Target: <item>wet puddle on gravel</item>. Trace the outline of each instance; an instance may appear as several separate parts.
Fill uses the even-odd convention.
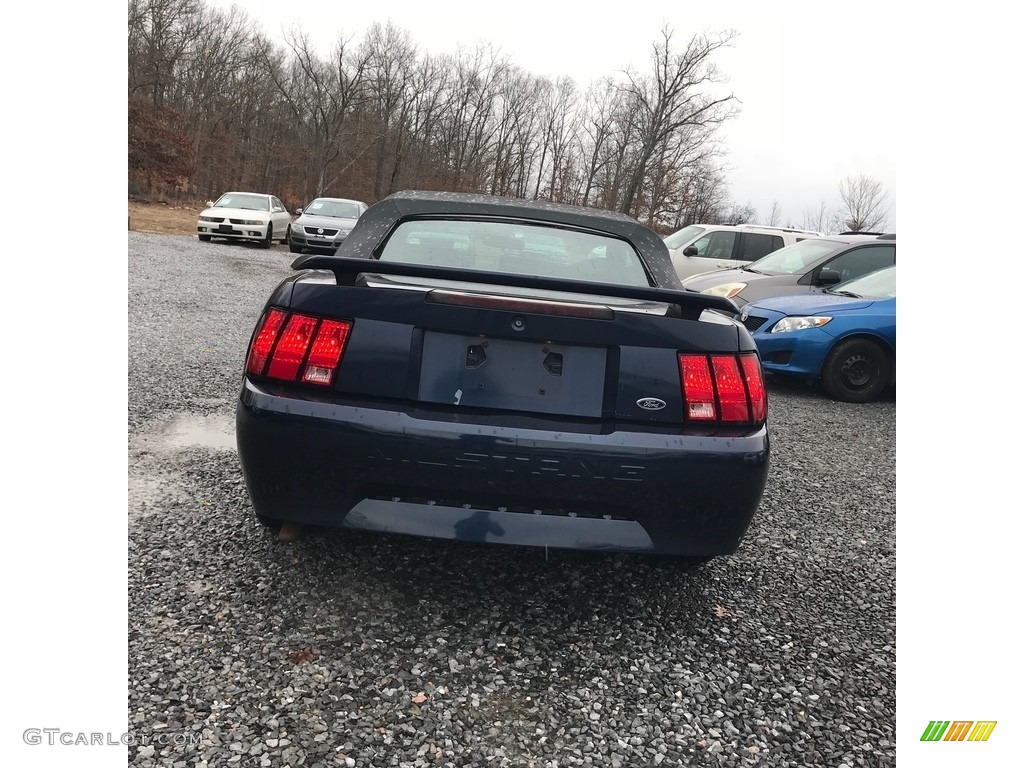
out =
[[[215,450],[236,450],[235,426],[233,417],[213,416],[204,416],[196,414],[180,414],[150,433],[146,441],[152,447],[163,447],[170,450],[198,447],[203,447]]]

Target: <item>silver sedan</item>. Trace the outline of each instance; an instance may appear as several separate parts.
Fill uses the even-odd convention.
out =
[[[290,250],[294,253],[299,253],[306,249],[335,251],[346,238],[358,219],[368,207],[366,203],[356,200],[337,198],[321,197],[313,200],[306,207],[295,210],[298,218],[292,222],[288,232],[287,239]]]

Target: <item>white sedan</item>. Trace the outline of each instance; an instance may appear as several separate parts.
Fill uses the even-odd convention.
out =
[[[275,239],[285,244],[292,217],[283,204],[276,196],[261,193],[229,192],[224,194],[214,203],[199,214],[197,225],[198,240],[207,241],[214,237],[231,239],[259,241],[263,247],[269,247]]]

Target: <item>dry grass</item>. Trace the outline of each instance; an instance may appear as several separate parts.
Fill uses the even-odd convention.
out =
[[[129,229],[134,231],[163,234],[195,235],[197,218],[202,206],[174,207],[164,203],[148,203],[128,200],[128,211]]]

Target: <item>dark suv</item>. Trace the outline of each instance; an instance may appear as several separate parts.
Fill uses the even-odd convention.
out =
[[[694,276],[683,281],[683,287],[689,290],[730,298],[740,307],[750,302],[769,297],[816,291],[896,263],[896,248],[895,234],[845,234],[804,240],[780,249],[738,269],[725,269]]]

